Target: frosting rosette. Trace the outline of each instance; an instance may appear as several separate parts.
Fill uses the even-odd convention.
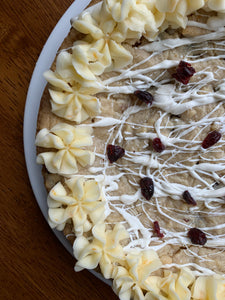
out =
[[[73,244],[74,256],[78,260],[75,266],[75,271],[80,271],[84,269],[94,269],[99,265],[102,273],[104,277],[108,279],[112,277],[112,272],[114,267],[114,263],[119,263],[124,261],[125,257],[123,248],[120,242],[129,237],[129,235],[124,226],[120,224],[116,224],[112,230],[107,230],[105,223],[98,222],[92,229],[93,236],[92,241],[83,236],[78,237]]]
[[[76,73],[73,67],[72,60],[73,62],[72,54],[65,51],[62,51],[57,58],[56,67],[56,72],[48,71],[44,73],[45,79],[50,83],[51,87],[49,88],[51,107],[54,114],[58,116],[77,123],[81,123],[90,117],[95,116],[100,113],[100,104],[98,98],[94,96],[90,95],[90,92],[95,92],[99,91],[91,81],[89,87],[85,87],[82,80],[83,87],[78,81],[74,80]]]
[[[195,276],[194,276],[192,271],[187,268],[183,268],[182,270],[181,268],[179,273],[173,273],[173,272],[169,270],[165,270],[164,273],[164,277],[150,276],[147,281],[148,283],[158,295],[160,300],[168,299],[179,300],[190,300],[191,298],[191,292],[189,288],[195,280]],[[146,299],[151,299],[150,295],[146,295]]]
[[[102,86],[100,80],[95,77],[89,78],[84,78],[79,75],[76,70],[74,64],[74,59],[73,54],[63,49],[58,55],[56,60],[56,64],[55,71],[48,70],[44,74],[45,79],[49,82],[49,84],[57,90],[61,90],[65,92],[71,92],[79,90],[81,92],[86,94],[95,93],[101,90]]]
[[[201,9],[199,8],[209,9],[213,11],[216,11],[220,13],[224,13],[225,11],[225,3],[224,1],[216,0],[198,0],[194,1],[186,0],[158,0],[156,1],[155,2],[155,6],[157,10],[161,13],[165,14],[164,16],[164,20],[165,20],[163,25],[162,28],[163,29],[167,28],[169,25],[176,28],[176,27],[180,27],[185,28],[187,24],[188,18],[186,17],[195,11]]]
[[[57,91],[49,89],[49,91],[51,98],[51,102],[52,112],[58,116],[77,123],[81,123],[90,117],[96,116],[100,111],[100,105],[98,99],[95,97],[87,94],[81,93],[78,91],[69,92]]]
[[[157,35],[161,31],[169,26],[176,27],[180,26],[184,28],[187,24],[187,15],[200,8],[204,7],[206,1],[202,0],[193,1],[181,0],[155,0],[151,1],[145,0],[106,0],[103,5],[105,11],[118,23],[112,36],[118,40],[123,41],[128,38],[141,38],[142,35],[149,40],[153,40]],[[222,4],[215,3],[216,1],[212,1],[211,7],[219,8]]]
[[[225,279],[221,276],[217,275],[211,276],[201,276],[196,279],[193,272],[187,268],[182,268],[179,273],[175,273],[169,270],[164,270],[164,277],[150,276],[147,280],[147,282],[152,289],[153,290],[145,295],[146,300],[156,299],[161,300],[171,299],[176,300],[189,300],[193,299],[198,300],[223,300],[225,296]],[[155,297],[154,299],[153,294]]]
[[[92,226],[100,220],[104,221],[104,211],[105,213],[104,203],[101,198],[101,191],[98,182],[92,179],[86,180],[82,177],[76,178],[76,177],[65,181],[66,189],[61,182],[57,183],[50,191],[47,199],[49,209],[48,211],[49,219],[49,223],[52,228],[56,228],[59,230],[63,230],[66,224],[72,219],[73,228],[76,235],[79,236],[86,232],[90,230]]]
[[[118,40],[122,42],[126,39],[140,39],[143,34],[147,39],[152,40],[158,34],[158,29],[162,24],[165,18],[164,14],[156,10],[154,5],[156,1],[152,1],[142,0],[141,1],[135,0],[108,0],[104,1],[102,10],[107,12],[107,14],[111,15],[113,19],[118,23],[113,33],[113,38]]]
[[[176,27],[180,27],[185,28],[187,24],[188,18],[187,20],[187,15],[191,14],[192,12],[201,8],[205,6],[205,1],[203,0],[192,1],[182,0],[159,0],[155,1],[155,8],[159,11],[159,12],[164,14],[164,20],[165,20],[163,25],[162,28],[163,29],[167,28],[169,25],[176,28]]]
[[[81,15],[79,19],[73,22],[73,27],[77,30],[87,35],[87,41],[77,41],[73,47],[73,64],[79,75],[90,80],[95,80],[95,76],[99,76],[104,72],[121,68],[129,64],[132,60],[132,56],[130,52],[122,46],[119,40],[114,35],[115,28],[117,24],[112,18],[107,20],[108,15],[101,10],[99,14],[99,20],[96,20],[88,11]]]
[[[225,298],[225,280],[224,278],[217,275],[213,275],[215,276],[202,276],[198,278],[197,278],[192,287],[192,295],[193,299],[200,300],[224,300]]]
[[[39,131],[36,137],[36,146],[46,148],[55,149],[55,151],[51,151],[39,153],[37,157],[37,163],[45,165],[48,171],[54,174],[67,175],[71,175],[77,173],[78,169],[77,162],[83,167],[93,164],[95,157],[94,153],[88,150],[83,149],[84,147],[92,145],[93,141],[91,136],[92,132],[92,128],[85,126],[74,126],[64,123],[59,123],[49,130],[45,128]]]
[[[208,4],[209,9],[223,13],[225,13],[225,2],[222,0],[208,0],[207,4]]]
[[[153,295],[157,296],[154,291],[149,284],[147,280],[151,273],[159,269],[162,265],[157,253],[153,249],[145,250],[138,250],[136,249],[127,254],[126,259],[126,267],[121,266],[115,267],[113,273],[113,289],[119,296],[121,300],[130,299],[145,299],[144,291],[152,291]]]

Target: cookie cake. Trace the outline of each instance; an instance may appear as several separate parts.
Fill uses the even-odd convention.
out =
[[[62,231],[71,242],[76,260],[75,271],[85,269],[96,269],[104,278],[112,280],[112,288],[120,299],[170,300],[225,300],[225,294],[225,126],[225,1],[207,0],[104,0],[84,11],[78,18],[71,20],[71,30],[58,52],[52,68],[43,74],[48,84],[41,101],[38,120],[36,142],[38,163],[43,165],[43,174],[48,195],[47,201],[50,226]]]

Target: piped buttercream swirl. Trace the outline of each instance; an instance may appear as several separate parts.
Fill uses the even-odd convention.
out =
[[[104,206],[104,202],[101,198],[101,189],[98,183],[94,180],[86,180],[82,177],[76,177],[65,181],[65,186],[60,182],[55,185],[50,191],[47,199],[49,210],[48,209],[49,218],[49,222],[52,228],[56,228],[59,230],[63,230],[66,224],[72,219],[73,229],[77,237],[88,231],[92,228],[93,224],[95,224],[101,220],[103,221],[105,216],[104,215],[105,210]]]
[[[88,35],[88,41],[77,41],[74,45],[73,49],[74,57],[74,65],[78,73],[84,78],[89,77],[92,81],[96,75],[101,75],[103,72],[113,70],[124,67],[129,64],[132,60],[132,55],[127,49],[123,47],[118,39],[114,35],[116,23],[113,19],[107,19],[107,15],[102,11],[100,11],[99,19],[96,20],[90,13],[86,12],[80,16],[81,17],[73,22],[73,27],[77,30],[87,35]],[[91,38],[91,42],[89,41]]]
[[[37,157],[37,163],[46,165],[47,170],[51,173],[56,173],[62,175],[71,175],[77,173],[78,169],[77,162],[82,166],[92,165],[94,163],[95,155],[92,151],[86,150],[85,151],[84,147],[92,145],[93,142],[91,137],[92,129],[91,127],[77,126],[76,127],[65,123],[59,123],[49,130],[45,128],[39,131],[36,137],[36,146],[42,147],[44,148],[55,149],[55,151],[51,151],[39,153]]]
[[[56,67],[56,71],[54,72],[49,70],[44,73],[45,79],[49,82],[51,87],[49,89],[52,112],[56,115],[65,119],[79,123],[83,122],[90,117],[92,117],[100,113],[100,104],[98,98],[94,96],[90,95],[90,92],[95,92],[99,91],[99,87],[95,82],[91,81],[86,81],[86,85],[81,80],[82,84],[79,83],[80,80],[73,66],[73,55],[65,51],[63,51],[57,56]]]
[[[162,265],[162,264],[157,254],[154,250],[144,250],[142,251],[137,249],[132,251],[126,255],[126,267],[121,266],[115,267],[113,273],[113,288],[115,292],[119,295],[120,299],[144,299],[143,290],[148,290],[152,292],[151,295],[155,294],[155,296],[157,295],[152,289],[147,280],[150,274],[155,271],[159,269]]]
[[[80,271],[85,268],[88,269],[94,269],[99,265],[102,273],[104,277],[108,279],[112,277],[112,272],[114,267],[114,263],[122,263],[125,258],[124,250],[120,242],[129,237],[129,235],[124,226],[120,224],[116,224],[112,230],[107,230],[105,223],[98,222],[92,229],[93,238],[91,242],[85,236],[78,237],[73,244],[74,256],[78,260],[75,267],[75,271]]]

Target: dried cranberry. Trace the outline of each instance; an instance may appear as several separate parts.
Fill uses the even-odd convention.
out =
[[[173,78],[174,78],[180,82],[184,84],[188,84],[188,83],[190,79],[196,71],[195,70],[192,66],[191,68],[191,64],[184,61],[180,61],[180,62],[176,70],[176,73],[172,74]]]
[[[196,201],[194,200],[189,191],[185,190],[187,191],[184,191],[182,195],[184,200],[185,200],[187,204],[196,205],[197,205]]]
[[[203,245],[205,245],[207,241],[207,238],[204,232],[203,233],[200,229],[196,228],[191,228],[188,232],[188,237],[192,240],[190,241],[194,244]]]
[[[146,104],[150,104],[151,105],[153,101],[153,97],[152,94],[146,91],[142,91],[138,90],[134,92],[134,95],[137,96],[138,99],[146,103]]]
[[[110,162],[111,163],[115,162],[116,161],[120,158],[124,156],[125,154],[125,150],[121,147],[116,145],[112,145],[111,144],[107,145],[107,155]]]
[[[153,226],[154,226],[154,230],[157,235],[159,238],[163,238],[165,236],[163,235],[165,234],[161,233],[160,228],[158,221],[154,221]]]
[[[154,138],[152,142],[152,146],[155,151],[160,153],[165,150],[165,145],[161,142],[160,138]]]
[[[216,143],[221,139],[221,133],[215,130],[215,131],[210,132],[203,141],[202,144],[202,148],[206,149],[212,146]]]
[[[148,177],[145,177],[140,180],[140,182],[141,192],[143,196],[146,200],[150,200],[153,195],[154,191],[154,184],[152,179]]]

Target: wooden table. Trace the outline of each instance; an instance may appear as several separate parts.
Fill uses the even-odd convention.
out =
[[[77,299],[84,300],[89,299],[93,300],[106,299],[118,299],[109,287],[87,271],[75,273],[73,269],[75,261],[73,257],[67,252],[54,235],[43,217],[32,192],[25,164],[23,148],[23,118],[26,95],[33,70],[39,55],[46,40],[59,19],[74,0],[35,0],[31,1],[1,0],[0,21],[0,92],[1,120],[0,124],[1,144],[0,152],[1,156],[0,168],[1,172],[0,189],[1,196],[0,213],[0,222],[1,226],[0,237],[1,250],[0,257],[1,262],[0,273],[0,299]]]

